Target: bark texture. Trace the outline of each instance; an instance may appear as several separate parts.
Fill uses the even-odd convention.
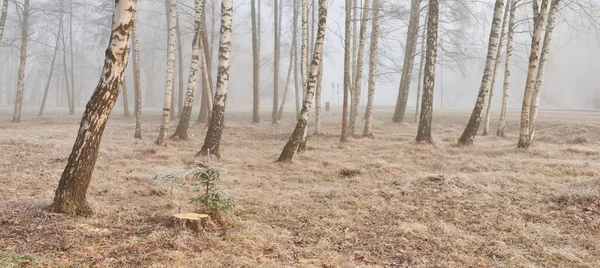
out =
[[[122,86],[124,74],[127,65],[131,32],[133,24],[133,14],[136,9],[137,0],[116,0],[110,41],[106,53],[103,71],[98,84],[87,105],[81,121],[77,137],[55,193],[54,202],[49,208],[52,212],[66,213],[72,216],[87,215],[93,213],[86,199],[86,193],[90,182],[97,157],[102,135],[109,117],[110,113],[114,106]]]
[[[258,35],[259,33],[257,25],[256,4],[256,0],[251,0],[251,12],[252,34],[252,45],[253,67],[253,116],[252,123],[260,123],[260,65],[260,56],[258,40]]]
[[[142,104],[141,82],[140,63],[140,53],[138,32],[137,9],[133,12],[133,25],[132,29],[133,41],[133,58],[134,80],[135,106],[135,114],[136,122],[135,127],[134,138],[142,139],[141,128]]]
[[[433,111],[433,101],[435,82],[435,68],[436,64],[438,40],[439,4],[439,0],[429,0],[427,28],[427,45],[424,80],[423,82],[424,86],[421,107],[420,119],[417,132],[416,141],[423,142],[433,143],[431,132],[431,128]]]
[[[420,57],[420,61],[418,75],[417,94],[416,98],[415,113],[415,117],[414,119],[415,123],[419,121],[420,107],[422,93],[423,81],[423,70],[425,62],[425,54],[426,34],[426,30],[427,28],[425,24],[423,27],[421,45]],[[427,22],[427,17],[426,20]]]
[[[162,120],[158,137],[155,143],[158,145],[166,145],[165,139],[169,126],[170,117],[172,112],[172,108],[174,81],[174,72],[176,52],[176,44],[177,40],[176,33],[176,16],[177,18],[176,0],[172,0],[169,6],[169,20],[168,45],[167,74],[165,92],[165,96],[162,115]]]
[[[345,32],[344,39],[345,37],[344,56],[344,74],[343,89],[344,87],[343,100],[342,123],[340,139],[341,142],[346,142],[347,140],[348,111],[348,105],[349,97],[348,95],[351,89],[350,87],[351,65],[350,67],[351,55],[351,25],[352,15],[351,10],[352,4],[351,0],[346,0],[345,5]]]
[[[505,62],[505,68],[503,86],[503,93],[502,104],[498,128],[496,135],[503,137],[505,136],[506,120],[506,115],[508,106],[508,102],[510,93],[510,83],[511,71],[512,57],[513,45],[515,22],[516,0],[509,0],[510,9],[510,13],[509,17],[507,39]]]
[[[376,85],[377,65],[378,59],[379,47],[379,32],[380,0],[373,0],[372,10],[373,18],[371,34],[371,43],[369,63],[368,88],[368,98],[366,110],[366,117],[365,126],[363,132],[363,137],[373,137],[372,130],[373,106]]]
[[[19,123],[21,115],[21,108],[23,100],[24,87],[25,79],[26,63],[27,55],[27,46],[29,34],[28,33],[29,27],[30,5],[29,0],[24,0],[24,5],[22,17],[21,34],[20,61],[18,73],[17,94],[16,94],[14,111],[12,119],[12,123]]]
[[[469,145],[473,143],[473,140],[479,128],[481,121],[486,98],[490,88],[495,65],[499,41],[500,29],[504,4],[504,0],[496,0],[495,5],[492,22],[488,46],[487,58],[477,99],[469,121],[465,129],[458,142],[459,145]]]
[[[279,12],[280,14],[279,5],[279,0],[274,0],[274,59],[273,82],[273,95],[272,118],[272,123],[277,125],[278,121],[278,112],[279,90],[279,80],[280,58],[280,35],[281,27],[279,19]]]
[[[353,95],[351,116],[349,124],[349,135],[355,136],[357,123],[359,115],[362,89],[362,83],[363,67],[365,50],[366,42],[366,38],[368,19],[368,13],[363,10],[362,15],[359,38],[358,51],[356,63],[356,70],[354,78],[354,93]],[[370,6],[370,0],[365,0],[363,6]]]
[[[219,48],[219,63],[218,67],[216,92],[208,130],[201,151],[196,155],[206,155],[208,151],[212,154],[220,157],[219,147],[224,123],[224,115],[226,106],[227,92],[229,81],[229,76],[231,47],[232,17],[233,5],[232,0],[223,0],[221,7],[221,22]]]
[[[312,62],[311,62],[309,79],[307,84],[306,95],[304,99],[303,105],[300,117],[297,122],[296,126],[284,148],[277,162],[290,162],[292,159],[302,139],[305,134],[309,115],[317,83],[320,67],[322,63],[323,53],[323,45],[325,38],[328,0],[319,0],[319,19],[316,42],[315,44]]]

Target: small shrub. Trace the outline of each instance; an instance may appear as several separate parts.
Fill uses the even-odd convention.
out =
[[[219,189],[217,183],[221,181],[221,172],[219,169],[207,167],[209,168],[200,168],[193,174],[193,178],[198,181],[200,185],[196,190],[201,193],[190,201],[193,203],[197,203],[202,204],[207,214],[219,218],[223,214],[233,210],[237,202],[236,198],[226,192]]]

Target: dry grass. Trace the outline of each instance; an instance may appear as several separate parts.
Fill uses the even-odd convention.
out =
[[[193,126],[191,141],[169,142],[166,148],[153,145],[158,127],[158,116],[144,122],[142,141],[132,139],[134,122],[113,116],[106,130],[88,197],[97,212],[93,217],[74,219],[44,212],[42,208],[49,204],[76,134],[78,118],[25,118],[21,124],[0,123],[0,267],[32,266],[167,267],[277,267],[288,266],[309,267],[406,266],[435,267],[600,267],[600,121],[597,116],[542,113],[535,145],[527,151],[516,149],[516,118],[510,117],[508,138],[478,137],[473,147],[453,146],[467,120],[467,113],[454,111],[437,112],[434,128],[436,146],[413,143],[417,124],[394,125],[388,122],[391,115],[386,111],[376,111],[380,119],[374,126],[374,139],[353,139],[343,145],[338,142],[338,111],[325,115],[324,134],[309,138],[310,150],[296,157],[292,164],[274,164],[293,126],[290,118],[277,125],[266,123],[251,126],[249,113],[235,111],[228,114],[222,142],[223,160],[211,162],[226,171],[222,186],[241,199],[234,213],[226,218],[227,235],[215,229],[199,235],[169,226],[169,216],[175,213],[197,210],[189,203],[194,185],[186,176],[202,159],[193,159],[203,140],[204,126]],[[9,122],[9,117],[0,117],[0,122]]]

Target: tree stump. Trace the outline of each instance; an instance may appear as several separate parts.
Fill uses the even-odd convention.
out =
[[[185,227],[191,230],[196,233],[199,233],[201,229],[207,228],[208,221],[210,218],[210,216],[206,214],[190,213],[181,213],[179,214],[173,215],[174,226],[180,226]]]

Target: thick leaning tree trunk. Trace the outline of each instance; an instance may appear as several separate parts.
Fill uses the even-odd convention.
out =
[[[279,11],[279,0],[274,0],[274,59],[273,82],[273,95],[272,118],[272,123],[277,125],[278,121],[278,112],[279,90],[279,84],[280,50],[280,30]]]
[[[155,143],[158,145],[166,145],[165,140],[169,125],[170,118],[172,111],[172,99],[174,83],[174,71],[176,48],[176,19],[177,13],[176,4],[176,0],[173,0],[169,6],[169,21],[168,44],[167,74],[166,81],[165,96],[162,117],[162,121],[158,137]]]
[[[545,76],[548,59],[550,52],[550,47],[552,39],[553,31],[556,25],[557,16],[558,12],[558,7],[560,3],[560,0],[552,0],[548,17],[548,20],[544,36],[544,41],[540,58],[536,81],[534,88],[533,97],[531,108],[530,133],[529,136],[530,143],[533,143],[535,134],[535,125],[538,113],[539,104]]]
[[[508,32],[506,50],[505,69],[503,85],[503,95],[502,104],[498,128],[496,134],[498,136],[504,137],[505,135],[506,117],[510,92],[510,85],[511,69],[512,57],[513,45],[515,22],[516,0],[509,0],[509,3],[506,4],[510,6],[510,13],[508,25]]]
[[[365,50],[366,42],[366,38],[368,19],[368,12],[363,10],[362,15],[359,38],[357,61],[356,69],[354,79],[354,91],[351,110],[351,116],[349,124],[349,135],[354,136],[356,132],[356,128],[359,114],[361,97],[362,89],[362,83],[363,67]],[[363,6],[370,6],[370,0],[365,0]]]
[[[417,142],[424,142],[433,143],[433,139],[431,134],[431,130],[433,110],[433,102],[435,82],[435,70],[437,54],[438,38],[439,6],[439,0],[429,0],[427,27],[427,44],[425,68],[424,83],[420,117],[416,139]]]
[[[421,0],[411,0],[411,10],[406,42],[404,61],[401,74],[401,79],[397,101],[393,118],[393,122],[396,123],[403,122],[405,114],[409,94],[413,68],[418,37],[420,13],[420,8]]]
[[[58,30],[56,36],[56,40],[55,47],[51,61],[49,73],[46,82],[43,96],[42,101],[39,112],[38,111],[38,116],[43,116],[44,111],[48,93],[49,91],[54,71],[55,63],[59,48],[60,37],[63,30],[63,21],[61,18],[59,21],[59,25]],[[62,12],[61,15],[62,17]]]
[[[372,10],[373,18],[371,34],[371,43],[369,64],[368,87],[368,98],[366,110],[365,114],[366,116],[365,126],[363,132],[363,137],[373,137],[372,130],[373,106],[376,84],[377,66],[379,49],[378,46],[379,36],[379,32],[380,0],[373,0]]]
[[[481,121],[486,98],[489,91],[496,61],[496,57],[498,48],[501,23],[504,4],[504,0],[496,0],[490,34],[488,46],[487,58],[477,99],[469,121],[465,129],[458,142],[459,145],[469,145],[473,143],[473,140],[479,128]]]
[[[352,4],[351,0],[346,0],[345,5],[345,32],[344,39],[345,37],[344,56],[344,72],[343,91],[344,89],[343,98],[342,125],[341,129],[340,142],[346,142],[347,140],[348,111],[348,95],[351,89],[350,86],[350,75],[351,69],[350,65],[351,57],[351,25],[352,15],[351,10]]]
[[[3,0],[1,12],[0,19],[0,41],[2,40],[5,24],[6,19],[7,15],[8,4],[8,0]]]
[[[256,0],[251,0],[251,13],[252,35],[252,45],[253,67],[253,116],[252,123],[256,124],[260,123],[260,64],[260,59],[258,39],[258,34],[256,12]]]
[[[173,139],[188,140],[188,132],[194,101],[194,95],[197,77],[198,77],[198,72],[200,68],[201,44],[201,18],[204,7],[202,0],[195,0],[195,19],[194,36],[192,44],[192,56],[188,81],[188,89],[187,87],[185,102],[182,110],[180,114],[180,119],[174,134],[170,137]]]
[[[308,119],[310,113],[312,102],[317,85],[320,66],[322,64],[323,52],[323,44],[325,39],[327,12],[327,8],[328,0],[319,0],[319,19],[316,42],[314,49],[313,57],[310,68],[310,72],[305,96],[301,113],[294,130],[284,148],[277,162],[290,162],[292,159],[306,131]]]
[[[219,149],[224,123],[224,118],[229,80],[230,61],[231,55],[232,12],[233,8],[232,0],[223,0],[221,8],[221,22],[219,48],[219,63],[217,77],[217,87],[208,130],[201,151],[196,155],[206,155],[208,150],[212,154],[220,158],[220,153]]]
[[[487,102],[486,111],[484,119],[484,127],[482,132],[482,136],[486,136],[489,134],[490,126],[490,120],[494,94],[495,91],[496,81],[498,70],[501,60],[504,36],[506,35],[506,28],[508,15],[510,11],[510,5],[507,3],[505,7],[502,23],[501,30],[494,68],[493,74]]]
[[[86,194],[97,158],[102,135],[111,112],[118,97],[121,88],[130,50],[129,45],[134,13],[136,9],[137,0],[116,0],[113,18],[111,36],[107,50],[103,71],[98,84],[87,105],[81,121],[77,137],[56,190],[53,204],[49,207],[51,211],[68,214],[72,216],[87,215],[93,213],[86,199]]]
[[[140,62],[140,53],[138,32],[137,9],[136,9],[133,15],[133,25],[132,29],[133,41],[133,58],[134,80],[135,106],[135,114],[136,122],[135,127],[134,138],[142,139],[141,130],[142,103],[141,83]]]
[[[522,105],[520,127],[520,131],[518,143],[518,148],[523,148],[527,149],[531,145],[530,136],[530,118],[531,106],[535,84],[536,74],[538,66],[540,50],[540,42],[543,26],[546,20],[548,8],[548,0],[542,0],[541,9],[538,14],[538,4],[537,0],[533,0],[532,4],[534,12],[534,29],[532,38],[528,69],[526,83]]]
[[[18,73],[17,94],[16,94],[14,111],[12,121],[14,123],[20,123],[21,112],[23,97],[25,78],[27,52],[28,34],[29,26],[30,4],[29,0],[25,0],[24,4],[21,34],[20,62]]]
[[[416,124],[419,120],[421,101],[423,82],[423,70],[425,62],[425,56],[426,34],[426,29],[427,29],[426,25],[423,25],[422,38],[421,43],[420,60],[418,76],[417,92],[415,110],[415,116],[414,121]],[[427,17],[426,20],[427,22]]]

